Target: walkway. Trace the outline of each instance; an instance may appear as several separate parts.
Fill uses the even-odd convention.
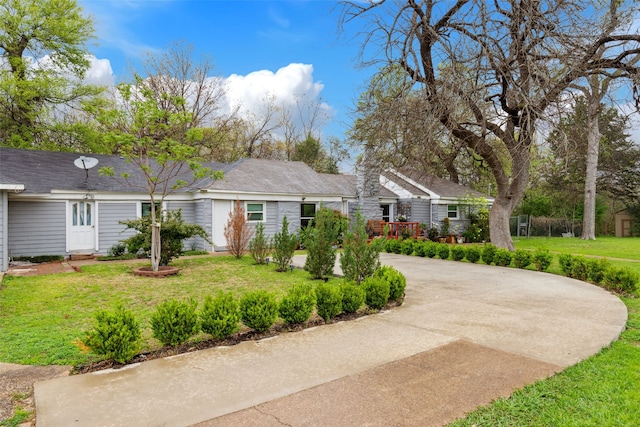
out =
[[[206,350],[102,372],[56,379],[35,384],[38,427],[69,426],[294,426],[440,426],[498,397],[510,395],[514,389],[557,372],[599,351],[617,337],[626,323],[626,306],[616,297],[596,287],[572,279],[523,270],[387,254],[382,254],[383,263],[395,266],[408,277],[407,297],[403,306],[354,321],[337,323],[256,342],[247,342],[231,347]],[[304,259],[296,258],[300,266]]]

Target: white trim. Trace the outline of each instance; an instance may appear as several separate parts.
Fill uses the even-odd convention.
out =
[[[388,190],[398,195],[400,199],[407,199],[415,197],[411,192],[407,190],[398,184],[385,177],[380,174],[379,179],[381,185]]]
[[[4,190],[13,191],[17,192],[24,191],[24,185],[22,184],[4,184],[0,183],[0,190]]]
[[[94,201],[94,235],[95,251],[99,253],[99,203],[98,201]]]
[[[248,209],[248,204],[260,204],[263,206],[262,215],[262,220],[249,220],[247,219],[247,222],[253,224],[260,222],[265,223],[267,222],[267,202],[265,201],[260,201],[248,200],[250,201],[245,200],[244,203],[244,207],[245,213],[248,219],[249,212]]]
[[[66,253],[70,253],[70,249],[69,244],[71,237],[70,238],[71,223],[70,204],[70,200],[66,199],[68,200],[65,200],[65,216],[66,222],[65,220],[66,228],[65,251]]]

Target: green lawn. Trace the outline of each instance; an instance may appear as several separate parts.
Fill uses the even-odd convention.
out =
[[[266,266],[256,266],[250,257],[245,257],[240,260],[226,256],[178,259],[174,264],[182,269],[180,275],[156,280],[131,275],[132,268],[143,264],[119,263],[102,263],[82,267],[83,272],[31,277],[6,276],[0,286],[0,361],[6,362],[37,365],[60,364],[77,364],[87,362],[91,356],[83,352],[78,344],[84,332],[92,326],[94,314],[101,309],[110,309],[120,303],[133,310],[143,326],[143,351],[152,350],[160,345],[152,338],[149,324],[151,315],[158,303],[170,298],[180,299],[194,297],[201,303],[207,295],[214,295],[221,290],[234,292],[238,296],[250,290],[259,289],[269,289],[282,296],[291,284],[310,280],[307,272],[297,269],[292,272],[277,273],[273,264]]]
[[[622,298],[628,309],[629,317],[627,328],[616,342],[596,355],[548,379],[540,381],[515,392],[510,398],[498,400],[469,414],[466,418],[453,422],[449,426],[594,426],[638,426],[640,418],[640,299],[636,298]],[[628,267],[640,272],[640,263],[632,261],[640,259],[640,238],[600,238],[594,242],[570,238],[533,238],[516,241],[516,248],[532,249],[541,246],[555,252],[607,257],[613,265]],[[619,261],[614,258],[624,258],[630,261]],[[554,263],[557,269],[557,259]]]

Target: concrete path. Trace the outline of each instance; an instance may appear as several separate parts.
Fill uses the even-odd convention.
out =
[[[397,255],[382,254],[382,262],[399,268],[407,277],[407,297],[403,306],[353,321],[318,327],[257,342],[246,342],[232,347],[211,349],[111,370],[36,383],[37,426],[187,426],[197,424],[201,426],[405,426],[442,425],[498,397],[509,395],[514,389],[557,372],[593,354],[618,337],[627,319],[626,306],[616,297],[596,287],[573,279],[529,271]]]

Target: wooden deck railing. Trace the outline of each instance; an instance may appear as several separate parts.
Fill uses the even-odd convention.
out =
[[[414,238],[418,238],[419,234],[419,222],[392,222],[376,221],[370,220],[368,225],[374,232],[374,236],[384,236],[384,230],[385,226],[388,226],[388,231],[387,238],[396,239],[405,237]]]

